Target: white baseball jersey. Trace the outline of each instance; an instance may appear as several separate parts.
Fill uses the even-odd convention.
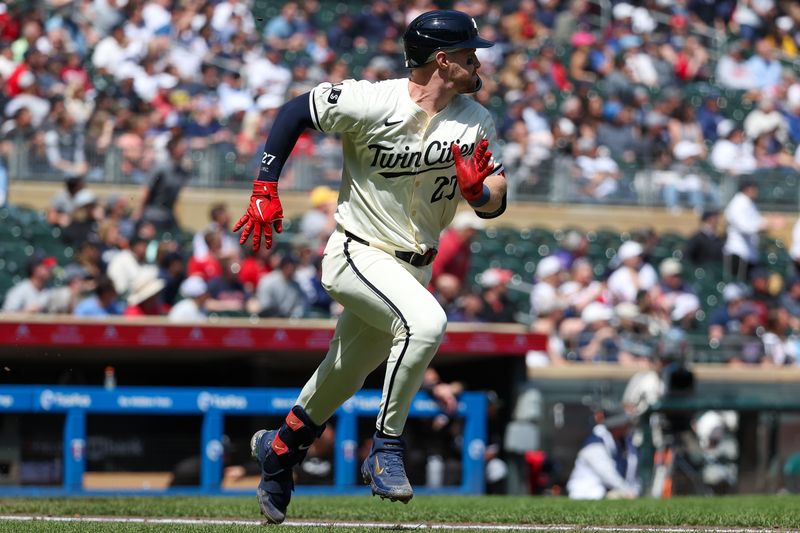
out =
[[[469,97],[458,95],[443,109],[431,118],[412,100],[408,88],[409,80],[405,78],[374,83],[366,81],[347,80],[339,84],[323,83],[311,90],[311,116],[318,131],[342,133],[344,161],[341,187],[335,219],[345,229],[370,242],[387,248],[423,253],[437,246],[440,233],[453,220],[460,197],[450,145],[454,142],[462,148],[462,153],[471,156],[481,138],[488,138],[490,150],[497,147],[495,126],[488,111]],[[493,158],[494,174],[502,172],[502,165]]]

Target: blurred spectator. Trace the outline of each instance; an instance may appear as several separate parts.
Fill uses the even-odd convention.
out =
[[[792,318],[788,310],[784,308],[777,308],[770,313],[766,326],[766,330],[761,337],[764,345],[765,359],[777,366],[790,365],[796,365],[798,361],[798,339],[791,326]]]
[[[107,270],[108,277],[114,282],[115,288],[119,295],[127,295],[132,288],[135,280],[147,263],[146,256],[148,241],[140,236],[136,234],[130,241],[127,249],[124,249],[115,254],[109,263]]]
[[[635,360],[631,353],[623,352],[620,348],[618,332],[609,324],[613,317],[613,310],[605,304],[597,302],[592,302],[585,307],[581,314],[581,320],[585,326],[578,336],[577,341],[577,351],[579,360],[589,362],[610,362],[624,364],[631,364]]]
[[[538,316],[546,315],[556,309],[563,309],[565,306],[559,291],[559,287],[561,284],[561,278],[562,264],[558,257],[554,256],[548,256],[539,261],[536,268],[536,277],[537,281],[532,290],[530,296],[531,315]]]
[[[177,227],[178,223],[174,211],[175,204],[182,189],[187,183],[191,177],[185,158],[187,154],[187,142],[180,134],[171,138],[167,144],[168,158],[158,163],[142,192],[139,205],[133,218],[142,222],[146,221],[154,224],[158,230],[169,230]]]
[[[697,121],[701,128],[703,138],[707,141],[713,141],[717,140],[718,134],[718,129],[721,122],[725,120],[720,110],[718,102],[721,95],[717,89],[712,89],[711,93],[704,97],[703,104],[697,112]]]
[[[719,341],[728,333],[736,331],[739,327],[740,312],[740,308],[745,302],[746,291],[740,285],[733,283],[728,283],[723,290],[723,305],[715,309],[710,313],[708,334],[709,339]]]
[[[230,257],[223,257],[220,263],[221,269],[221,275],[208,281],[208,292],[210,297],[206,303],[206,308],[209,312],[218,311],[234,311],[236,312],[244,310],[247,297],[243,284],[239,280],[237,276],[239,269],[239,263],[234,259]]]
[[[739,187],[739,192],[735,194],[724,211],[725,218],[728,228],[724,251],[728,273],[740,281],[746,280],[750,271],[758,262],[759,233],[771,227],[777,227],[782,223],[780,218],[768,219],[762,216],[754,201],[758,196],[758,185],[755,181],[743,180]]]
[[[43,312],[47,304],[50,291],[47,287],[52,275],[52,269],[58,264],[54,257],[37,252],[28,260],[26,278],[12,287],[6,295],[2,310],[6,312],[27,313],[38,313]]]
[[[583,137],[576,143],[576,149],[579,154],[575,160],[579,176],[577,181],[578,189],[578,199],[601,202],[607,198],[617,195],[620,188],[621,173],[618,165],[610,156],[610,151],[604,146],[596,146],[594,140],[589,137]]]
[[[710,156],[710,163],[718,170],[724,172],[728,175],[733,176],[753,173],[758,165],[754,155],[753,143],[745,139],[742,129],[734,124],[730,119],[721,120],[717,128],[718,139],[712,149]]]
[[[302,18],[302,13],[298,8],[297,3],[291,1],[284,4],[281,9],[280,14],[270,20],[264,29],[264,36],[268,45],[279,50],[298,50],[303,48],[305,33],[307,27],[305,22]]]
[[[278,269],[262,277],[256,290],[256,298],[258,306],[258,314],[263,317],[278,317],[299,318],[305,314],[307,305],[306,297],[302,289],[294,278],[298,262],[297,258],[289,254],[281,258]]]
[[[634,162],[639,145],[635,125],[633,121],[633,109],[628,106],[622,106],[617,103],[605,107],[604,111],[607,115],[608,121],[602,123],[597,130],[597,143],[609,148],[611,156],[617,161]]]
[[[88,170],[84,148],[85,139],[82,129],[76,125],[75,120],[65,109],[56,115],[54,127],[46,132],[44,138],[47,158],[50,166],[64,176],[79,176],[85,174]]]
[[[759,100],[758,107],[750,112],[745,119],[743,127],[748,139],[754,141],[766,134],[774,135],[779,142],[783,142],[787,139],[788,125],[786,119],[777,108],[777,103],[774,97],[770,96],[764,96]]]
[[[594,272],[591,262],[586,258],[578,258],[572,263],[571,272],[571,279],[563,283],[559,288],[560,295],[563,299],[567,309],[576,316],[579,316],[583,309],[590,303],[601,299],[604,288],[602,283],[594,279]]]
[[[336,207],[339,193],[327,186],[316,186],[310,193],[310,201],[312,209],[306,211],[303,215],[300,222],[300,231],[311,241],[313,250],[322,250],[325,244],[335,228],[336,223],[333,217]]]
[[[207,313],[205,307],[205,303],[209,297],[208,288],[206,283],[202,277],[196,275],[187,277],[181,284],[179,292],[182,299],[171,308],[167,316],[170,322],[205,322],[207,319]]]
[[[152,266],[144,266],[137,274],[131,286],[131,289],[127,297],[127,302],[128,306],[125,310],[123,314],[128,317],[151,316],[158,316],[166,314],[166,309],[159,301],[159,296],[165,285],[163,280],[158,277],[158,272],[156,268]]]
[[[215,203],[210,206],[209,216],[210,222],[203,230],[195,233],[192,242],[193,256],[199,259],[207,255],[209,251],[205,236],[209,232],[215,232],[219,234],[221,241],[221,250],[220,252],[222,256],[238,258],[241,252],[241,247],[236,236],[231,231],[231,219],[226,205],[222,203]]]
[[[222,232],[213,227],[205,231],[204,236],[207,252],[201,256],[194,254],[189,260],[187,266],[188,275],[200,275],[203,279],[207,281],[219,276],[222,274],[221,260],[225,257],[222,252]]]
[[[111,280],[107,276],[102,276],[96,281],[93,293],[79,301],[73,311],[73,315],[81,317],[103,317],[111,315],[122,315],[124,308],[124,304],[118,300],[118,295]]]
[[[98,199],[94,192],[88,189],[83,189],[76,194],[74,198],[73,209],[69,225],[63,229],[61,237],[64,243],[74,247],[86,241],[98,243],[98,232],[99,228],[98,223],[102,221],[103,210],[98,207]]]
[[[719,211],[715,210],[707,210],[702,213],[700,227],[697,232],[690,237],[686,243],[684,250],[684,256],[688,261],[694,265],[722,265],[723,249],[725,241],[719,234],[718,229],[720,217]]]
[[[716,205],[718,198],[718,193],[716,187],[708,178],[699,166],[699,161],[705,151],[701,144],[690,141],[682,140],[675,145],[673,152],[676,162],[673,168],[675,172],[672,179],[664,183],[664,198],[666,206],[674,212],[679,212],[679,203],[682,196],[686,197],[688,202],[695,211],[700,213],[706,204]]]
[[[431,284],[435,284],[438,277],[443,274],[450,274],[456,277],[460,284],[464,284],[466,276],[470,269],[471,245],[478,231],[484,229],[485,223],[470,210],[458,212],[449,227],[444,232],[441,237],[437,254],[432,267]]]
[[[83,176],[67,176],[64,178],[65,190],[58,191],[52,198],[47,213],[47,220],[49,224],[65,227],[69,225],[74,207],[75,197],[85,186],[85,181]]]
[[[585,235],[580,232],[575,230],[570,230],[561,241],[559,248],[552,254],[559,259],[562,269],[566,271],[572,268],[573,263],[577,260],[586,257],[589,242]]]
[[[480,284],[482,288],[481,298],[483,305],[479,316],[484,322],[502,323],[514,323],[516,311],[514,304],[508,298],[508,285],[513,274],[510,270],[499,268],[491,268],[480,274]]]
[[[742,42],[733,42],[728,49],[727,53],[720,57],[717,64],[715,78],[718,84],[722,87],[735,90],[749,90],[755,88],[755,80],[751,78],[751,74],[742,52],[746,45]]]
[[[786,283],[785,291],[780,297],[780,304],[781,308],[786,310],[789,314],[789,318],[792,329],[800,330],[800,276],[795,276],[788,279]]]
[[[437,301],[442,307],[449,320],[463,322],[459,302],[459,297],[462,291],[462,286],[457,276],[447,272],[439,274],[431,285],[433,294]]]
[[[556,15],[552,35],[553,40],[558,44],[567,44],[570,38],[580,26],[588,25],[588,18],[589,5],[587,0],[570,0],[567,9],[562,10]]]
[[[771,363],[765,356],[764,343],[758,334],[760,329],[764,324],[762,320],[759,307],[750,302],[745,302],[737,309],[737,318],[739,322],[739,329],[724,336],[721,345],[723,352],[730,355],[729,364],[733,366],[754,365],[766,365]]]
[[[771,278],[770,272],[766,268],[760,267],[756,267],[751,270],[750,277],[751,292],[748,299],[759,306],[761,315],[762,322],[766,323],[770,313],[778,308],[780,304],[779,298],[772,291],[770,286]]]
[[[90,273],[80,266],[75,264],[70,264],[64,270],[62,278],[63,285],[50,290],[46,307],[44,311],[47,313],[60,314],[72,314],[78,302],[82,300],[84,296],[92,291],[95,287],[95,283]]]
[[[746,62],[746,66],[748,73],[756,88],[761,89],[766,95],[774,96],[773,90],[780,84],[781,78],[781,65],[776,56],[776,51],[774,45],[766,39],[762,39],[756,43],[755,52]]]
[[[657,306],[675,322],[680,322],[689,314],[694,314],[700,307],[699,300],[690,287],[682,278],[682,267],[681,262],[673,258],[665,258],[659,266],[660,279],[650,292],[650,299],[651,305]]]
[[[177,251],[169,251],[161,254],[157,259],[157,263],[159,270],[159,278],[163,280],[165,284],[164,288],[161,294],[161,301],[166,305],[170,307],[175,304],[178,299],[180,286],[186,277],[186,265],[181,253]]]
[[[593,427],[590,435],[584,442],[578,453],[573,470],[567,483],[567,489],[570,499],[584,500],[617,499],[632,499],[639,495],[638,466],[638,450],[633,443],[630,432],[633,426],[633,419],[622,413],[607,418]]]
[[[657,281],[656,272],[650,264],[643,262],[642,256],[644,252],[642,245],[634,241],[627,241],[618,248],[617,256],[621,264],[610,276],[608,282],[608,288],[613,302],[636,302],[638,296],[641,291],[648,291]]]

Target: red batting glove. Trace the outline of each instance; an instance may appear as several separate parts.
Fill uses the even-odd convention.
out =
[[[244,244],[252,232],[253,236],[252,244],[254,252],[259,250],[263,233],[266,249],[272,248],[272,227],[278,233],[282,233],[282,226],[283,212],[277,189],[277,182],[255,181],[253,185],[253,190],[247,211],[239,220],[233,228],[234,233],[244,226],[240,239],[240,244]]]
[[[490,162],[492,155],[491,151],[488,151],[488,141],[485,137],[478,144],[473,157],[465,160],[462,156],[460,148],[454,143],[451,144],[451,151],[454,157],[457,181],[463,197],[469,202],[475,201],[481,198],[483,191],[483,184],[485,179],[490,175],[494,168],[494,164]]]

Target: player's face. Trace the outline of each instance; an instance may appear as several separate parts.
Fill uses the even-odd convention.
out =
[[[475,53],[476,49],[472,49],[463,49],[454,51],[447,54],[450,60],[449,75],[450,79],[459,93],[473,93],[479,85],[478,69],[481,65]]]

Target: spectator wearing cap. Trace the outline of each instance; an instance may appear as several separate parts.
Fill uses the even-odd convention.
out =
[[[633,442],[631,431],[634,426],[634,419],[624,412],[610,416],[606,416],[595,425],[578,452],[572,472],[566,486],[570,499],[579,500],[600,500],[606,498],[621,499],[632,499],[638,496],[640,489],[638,477],[638,458],[639,452]]]
[[[208,288],[206,283],[201,276],[194,275],[187,278],[183,281],[180,287],[179,292],[182,299],[171,308],[167,316],[169,321],[181,323],[186,322],[203,322],[207,320],[207,313],[205,307],[206,302],[209,298]]]
[[[124,312],[124,316],[132,317],[149,316],[158,316],[166,314],[167,308],[159,301],[159,296],[164,288],[164,281],[158,277],[158,272],[156,267],[148,265],[142,268],[134,279],[127,297],[127,302],[128,306]]]
[[[103,210],[98,207],[98,200],[96,194],[89,189],[83,189],[77,193],[74,199],[73,211],[69,225],[62,232],[61,238],[64,243],[71,246],[76,247],[83,242],[88,241],[96,243],[99,242],[98,235],[98,224],[102,222]]]
[[[441,236],[437,255],[432,266],[431,284],[442,274],[452,274],[458,279],[459,283],[463,285],[470,267],[471,245],[478,231],[485,227],[485,223],[470,210],[458,212],[454,218],[448,229]]]
[[[304,235],[311,241],[311,245],[314,250],[321,250],[336,227],[336,222],[333,217],[336,207],[338,199],[338,193],[329,187],[324,185],[320,185],[311,190],[309,197],[311,208],[304,213],[300,221],[300,231]]]
[[[559,291],[559,287],[561,283],[562,264],[558,257],[552,255],[546,257],[539,261],[536,268],[536,277],[537,281],[532,290],[530,296],[530,300],[531,314],[536,317],[548,315],[555,309],[563,309],[565,306]]]
[[[47,313],[60,314],[72,314],[76,306],[85,296],[93,291],[95,287],[95,283],[90,273],[78,264],[70,264],[65,268],[61,277],[63,282],[62,286],[51,289],[49,295],[47,304],[44,311]]]
[[[39,128],[44,124],[51,110],[51,103],[40,95],[40,90],[38,86],[36,78],[30,70],[26,70],[19,75],[18,82],[19,92],[5,104],[4,112],[6,116],[14,116],[20,108],[26,108],[30,110],[31,116],[31,122],[34,127]]]
[[[680,261],[670,257],[663,260],[659,266],[659,272],[660,278],[650,291],[650,302],[657,306],[674,321],[681,321],[689,312],[699,310],[699,301],[689,285],[685,283],[682,277],[683,268]]]
[[[639,149],[638,133],[634,121],[634,109],[626,104],[612,110],[605,122],[601,123],[597,131],[597,144],[608,147],[611,156],[616,160],[621,160],[627,162],[633,162]]]
[[[647,292],[657,281],[656,272],[650,264],[643,261],[644,248],[637,241],[625,241],[616,253],[621,265],[610,275],[608,282],[608,288],[613,303],[626,302],[635,303],[640,292]]]
[[[629,353],[622,351],[620,347],[620,340],[616,329],[609,324],[613,316],[613,309],[605,304],[598,302],[592,302],[584,308],[581,314],[581,320],[584,324],[584,328],[577,337],[577,353],[581,361],[590,362],[611,362],[623,364],[632,364],[636,359]]]
[[[766,365],[772,363],[765,356],[765,351],[763,342],[759,335],[759,328],[765,325],[762,319],[759,307],[751,302],[745,302],[737,309],[737,317],[739,324],[739,329],[724,336],[721,345],[722,352],[729,358],[729,365],[738,367],[746,365]]]
[[[73,315],[81,317],[103,317],[113,315],[121,315],[124,310],[124,305],[119,299],[113,283],[107,276],[101,276],[96,282],[92,293],[79,301],[73,311]]]
[[[731,176],[736,176],[753,173],[756,169],[757,163],[754,154],[753,144],[745,138],[743,130],[729,119],[724,119],[717,126],[717,139],[710,153],[710,162],[714,168]]]
[[[301,318],[305,315],[307,308],[307,299],[305,294],[295,278],[298,261],[297,257],[287,254],[281,258],[277,269],[262,277],[258,284],[255,297],[257,304],[258,314],[263,317]]]
[[[552,254],[557,257],[561,263],[562,269],[566,271],[571,269],[574,262],[586,256],[588,249],[588,240],[584,234],[575,230],[570,230],[560,242],[559,248]]]
[[[513,272],[507,269],[497,268],[489,268],[480,275],[479,282],[482,288],[481,298],[483,305],[482,309],[479,315],[482,321],[496,323],[511,323],[515,322],[516,309],[514,305],[508,298],[508,284],[512,278]]]
[[[570,43],[573,47],[573,51],[569,61],[569,70],[570,78],[577,83],[587,84],[591,84],[595,82],[597,78],[597,74],[592,71],[591,54],[591,47],[595,44],[596,40],[593,34],[585,31],[580,31],[573,34],[570,39]]]
[[[725,258],[725,262],[728,273],[740,281],[747,280],[749,271],[758,263],[758,253],[760,237],[759,233],[770,228],[779,228],[784,220],[780,217],[767,218],[762,216],[754,201],[758,196],[758,185],[755,181],[743,180],[739,187],[739,192],[735,194],[725,209],[724,214],[727,225],[727,237],[723,251]]]
[[[740,316],[739,309],[746,301],[746,291],[741,285],[734,283],[729,283],[724,287],[722,297],[725,304],[713,310],[710,314],[708,335],[710,340],[720,341],[725,335],[738,329]]]
[[[24,313],[38,313],[44,311],[49,297],[50,289],[46,288],[52,276],[52,270],[57,264],[56,258],[36,252],[29,260],[27,266],[27,278],[14,285],[7,293],[2,308],[3,312]]]
[[[701,222],[698,231],[691,236],[687,241],[684,250],[684,257],[693,265],[704,265],[713,266],[722,264],[723,253],[723,249],[725,241],[720,235],[718,229],[720,217],[719,211],[715,210],[705,210],[701,216]]]

